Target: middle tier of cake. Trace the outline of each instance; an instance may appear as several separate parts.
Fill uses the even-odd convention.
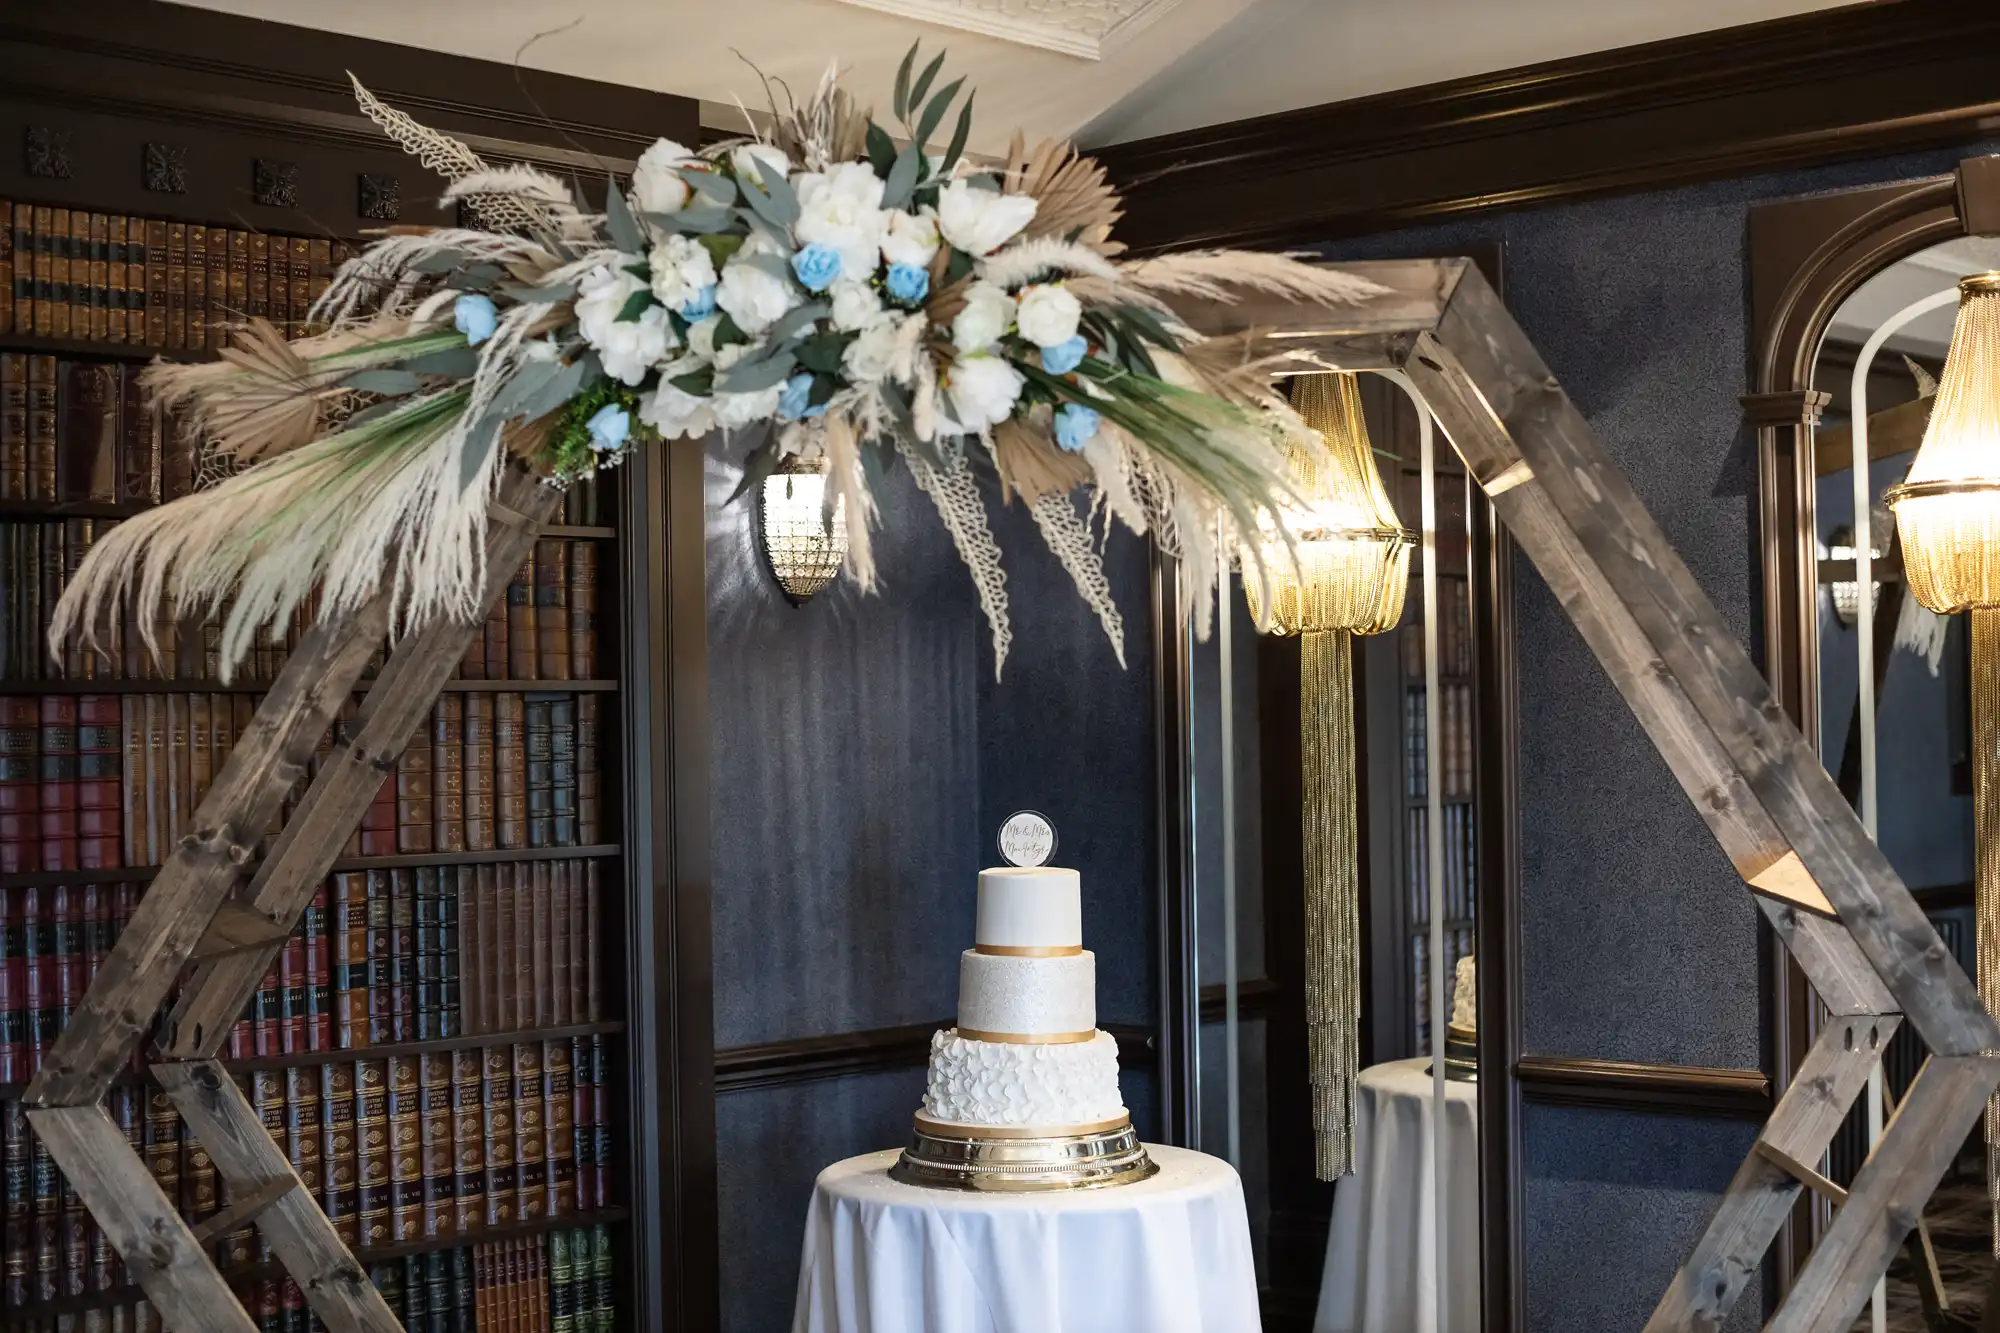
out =
[[[1053,956],[1020,956],[982,952],[973,948],[962,953],[957,1028],[960,1036],[977,1041],[1051,1044],[1088,1041],[1096,1034],[1094,954],[1084,950]]]

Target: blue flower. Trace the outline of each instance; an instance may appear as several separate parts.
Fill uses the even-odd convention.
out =
[[[791,377],[782,389],[776,415],[779,419],[788,421],[821,416],[826,412],[826,404],[808,405],[813,385],[813,376],[804,372]]]
[[[1079,404],[1072,403],[1064,406],[1055,416],[1055,435],[1058,445],[1066,451],[1075,452],[1081,450],[1097,432],[1100,422],[1100,413]]]
[[[800,283],[811,292],[823,292],[841,273],[842,263],[839,251],[826,243],[814,242],[792,256],[791,266]]]
[[[1082,335],[1076,335],[1063,342],[1041,349],[1041,365],[1045,372],[1061,375],[1075,370],[1087,353],[1087,341]]]
[[[487,296],[475,293],[465,293],[457,298],[454,308],[454,320],[457,330],[466,336],[468,345],[476,346],[491,336],[497,327],[497,312],[494,302]]]
[[[693,323],[712,315],[716,309],[717,284],[709,283],[684,302],[678,312],[688,323]]]
[[[624,445],[630,432],[631,422],[628,412],[615,402],[601,407],[586,423],[591,439],[591,447],[600,452],[615,452]]]
[[[914,265],[898,263],[888,267],[885,279],[885,288],[891,299],[907,306],[913,306],[923,301],[928,293],[930,281],[927,269]]]

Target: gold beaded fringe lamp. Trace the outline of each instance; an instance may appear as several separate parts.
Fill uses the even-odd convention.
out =
[[[827,499],[827,460],[823,457],[807,458],[794,454],[785,456],[762,483],[759,498],[758,525],[766,561],[783,594],[795,605],[801,605],[829,585],[837,576],[847,554],[848,538],[844,522],[844,500],[836,500],[829,510]]]
[[[1300,503],[1284,505],[1275,517],[1287,533],[1265,532],[1261,545],[1269,592],[1268,617],[1256,578],[1244,579],[1252,615],[1271,632],[1301,637],[1301,745],[1307,1024],[1318,1178],[1332,1180],[1353,1170],[1353,1100],[1359,1057],[1361,951],[1351,636],[1390,630],[1402,616],[1414,535],[1400,525],[1375,463],[1353,374],[1321,373],[1298,376],[1293,383],[1292,405],[1325,440],[1325,456],[1316,460],[1296,448],[1291,455],[1292,480]]]
[[[1905,480],[1884,495],[1895,514],[1908,589],[1924,607],[1939,613],[1970,611],[1976,863],[1975,900],[1978,986],[1988,1010],[2000,1014],[2000,271],[1963,277],[1958,312],[1943,374],[1923,440]],[[1995,1256],[2000,1257],[2000,1095],[1986,1113],[1989,1196],[1993,1212]]]

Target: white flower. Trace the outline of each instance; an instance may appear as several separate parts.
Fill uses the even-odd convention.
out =
[[[1040,347],[1053,347],[1069,341],[1077,333],[1081,310],[1080,302],[1063,285],[1043,283],[1027,286],[1018,293],[1017,327],[1021,336]]]
[[[954,416],[941,423],[946,433],[969,434],[986,429],[1006,419],[1011,413],[1024,385],[1024,377],[1004,358],[988,355],[961,357],[952,365],[945,388],[955,409]]]
[[[720,315],[712,315],[690,324],[687,333],[687,345],[690,351],[704,362],[712,361],[715,355],[713,340],[720,323]]]
[[[714,430],[716,423],[710,400],[692,395],[668,383],[663,382],[652,392],[641,396],[639,404],[639,420],[656,429],[663,439],[695,438]]]
[[[717,280],[712,258],[708,250],[690,236],[675,234],[667,237],[652,248],[649,259],[651,271],[651,288],[656,300],[675,311]]]
[[[749,180],[761,185],[764,178],[758,167],[759,162],[765,163],[781,177],[788,176],[791,170],[791,163],[787,155],[774,145],[753,142],[741,145],[729,151],[729,161],[739,180]]]
[[[919,213],[891,212],[881,246],[883,257],[887,264],[905,264],[927,269],[941,244],[936,214],[926,206]]]
[[[778,254],[778,246],[758,234],[744,244],[725,266],[718,288],[717,305],[746,333],[755,336],[799,303],[801,297],[793,283],[746,261],[759,254]]]
[[[871,286],[865,282],[842,280],[833,283],[832,290],[831,316],[835,327],[842,331],[854,331],[863,329],[880,322],[884,314],[882,302]]]
[[[886,318],[868,328],[845,349],[842,360],[843,369],[850,380],[857,383],[874,383],[888,376],[896,361],[899,323]]]
[[[974,352],[986,349],[1004,335],[1015,317],[1016,305],[1014,298],[997,285],[981,281],[973,283],[966,293],[966,304],[954,319],[952,329],[953,342],[961,352]]]
[[[579,295],[574,307],[583,337],[595,347],[611,338],[611,326],[615,324],[631,297],[647,289],[643,283],[622,268],[603,265],[592,270],[579,281]]]
[[[665,307],[655,305],[648,308],[638,319],[612,322],[603,340],[592,340],[606,374],[628,385],[638,385],[654,365],[665,360],[675,338]]]
[[[803,244],[822,243],[835,249],[841,256],[843,278],[863,281],[874,273],[887,218],[881,207],[884,183],[867,163],[837,163],[823,173],[801,173],[793,182],[800,204],[800,217],[793,226],[794,236]]]
[[[1022,230],[1035,215],[1038,202],[1031,196],[1006,194],[977,188],[965,181],[953,181],[941,192],[938,208],[938,225],[943,237],[956,248],[976,257],[987,256]]]
[[[775,414],[784,387],[782,383],[763,390],[740,393],[719,392],[710,400],[716,423],[725,429],[736,429],[768,418]]]
[[[643,153],[635,166],[630,193],[631,204],[639,213],[674,213],[685,207],[691,189],[674,168],[695,163],[697,159],[687,148],[671,140],[662,137]]]

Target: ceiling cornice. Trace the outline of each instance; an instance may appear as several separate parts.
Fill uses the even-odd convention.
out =
[[[2000,8],[1973,0],[1882,0],[1545,63],[1101,148],[1096,152],[1124,188],[1128,212],[1120,235],[1137,248],[1310,242],[1458,216],[1970,141],[2000,131]]]

